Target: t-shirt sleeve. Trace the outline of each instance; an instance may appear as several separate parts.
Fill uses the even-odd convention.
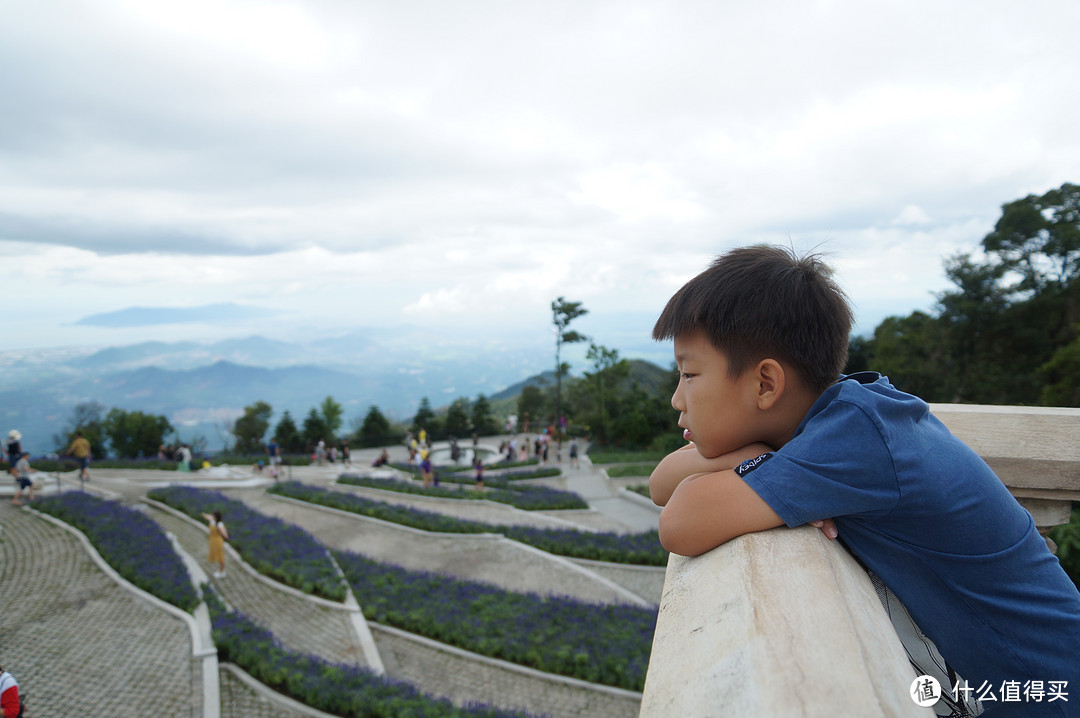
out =
[[[780,449],[753,467],[740,472],[743,480],[791,527],[826,518],[845,517],[874,518],[887,514],[897,506],[900,494],[895,468],[878,423],[858,406],[837,399],[808,420],[802,431]]]

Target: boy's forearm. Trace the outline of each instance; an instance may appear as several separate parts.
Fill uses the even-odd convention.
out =
[[[748,459],[753,458],[771,449],[767,445],[757,443],[711,459],[703,456],[697,451],[695,445],[691,443],[673,452],[663,459],[650,476],[650,496],[656,505],[665,506],[672,494],[681,482],[692,476],[731,469]]]

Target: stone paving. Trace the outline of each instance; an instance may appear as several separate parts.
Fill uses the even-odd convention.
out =
[[[120,587],[96,566],[79,540],[66,531],[3,500],[0,511],[0,663],[18,679],[30,716],[108,715],[113,716],[202,716],[202,687],[200,662],[191,660],[191,638],[185,623]]]
[[[200,663],[192,659],[190,636],[184,623],[119,587],[95,566],[75,536],[3,501],[0,512],[0,662],[20,680],[31,715],[77,715],[96,711],[119,716],[202,716]],[[343,611],[319,607],[261,583],[232,562],[224,579],[213,579],[228,602],[267,625],[286,646],[338,661],[364,663]],[[629,531],[655,528],[656,514],[619,502],[609,484],[587,466],[555,482],[609,504],[602,513],[586,512],[597,529],[619,524]],[[221,675],[222,716],[233,718],[299,714],[266,700],[222,668]],[[130,503],[137,501],[150,486],[175,478],[166,472],[109,472],[95,471],[90,490],[107,489]],[[206,561],[206,532],[175,516],[148,507],[149,514],[171,533],[210,575],[213,567]],[[334,466],[296,470],[296,478],[329,486],[338,471]],[[459,550],[445,552],[443,570],[456,572],[473,562]],[[230,491],[262,511],[271,502],[260,489]],[[307,509],[306,525],[334,533],[324,513]],[[385,640],[379,640],[389,674],[402,671]],[[522,575],[533,572],[518,559],[515,565],[500,566],[493,574]],[[441,693],[465,700],[460,688],[447,684]],[[613,715],[637,715],[634,700]],[[355,532],[357,520],[347,518],[339,530]],[[356,468],[364,468],[371,459],[356,451]],[[591,715],[588,708],[569,711],[566,715]]]

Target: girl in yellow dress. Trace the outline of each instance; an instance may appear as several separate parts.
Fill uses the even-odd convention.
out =
[[[209,555],[208,560],[212,563],[217,563],[220,567],[220,571],[213,574],[217,578],[224,578],[225,574],[225,559],[224,542],[228,540],[228,534],[225,526],[222,521],[221,511],[214,511],[213,515],[202,513],[203,518],[207,520],[209,525]]]

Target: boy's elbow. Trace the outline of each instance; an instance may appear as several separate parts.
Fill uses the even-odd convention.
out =
[[[649,486],[650,497],[654,504],[662,507],[666,505],[671,495],[671,491],[661,487],[659,482],[650,479]]]
[[[724,543],[727,540],[721,537],[704,535],[698,528],[680,520],[677,514],[665,509],[661,514],[659,522],[659,538],[662,546],[668,551],[675,554],[688,557],[698,556]]]

